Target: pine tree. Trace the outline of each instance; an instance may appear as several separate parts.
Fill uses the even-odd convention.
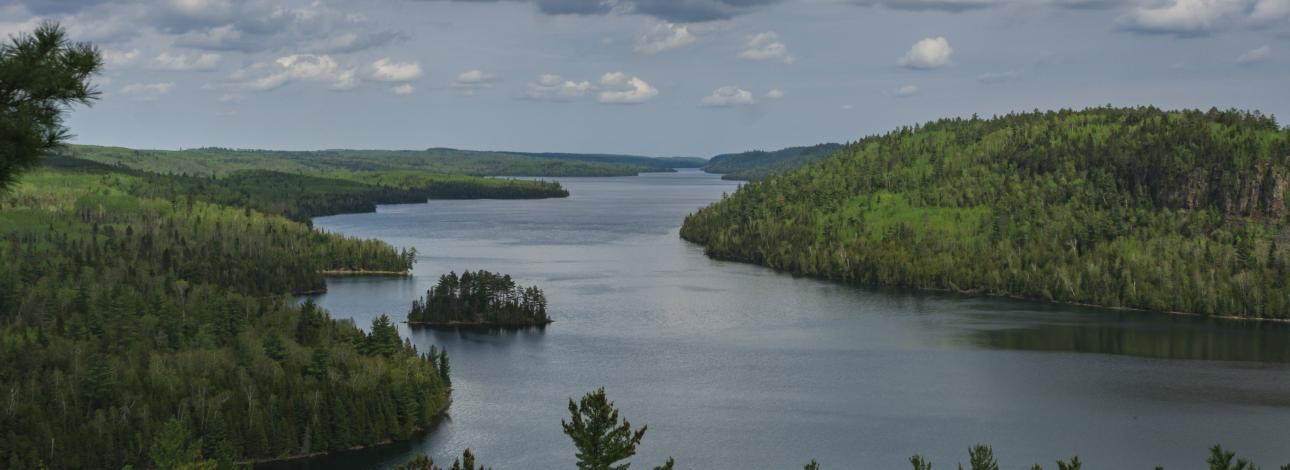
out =
[[[633,430],[629,422],[623,418],[620,424],[619,412],[607,398],[603,387],[587,394],[577,403],[571,398],[568,405],[570,421],[561,421],[564,432],[572,439],[577,450],[577,469],[582,470],[628,470],[630,463],[615,464],[634,455],[648,427],[646,426]],[[670,469],[674,462],[670,459],[661,469]]]
[[[21,33],[0,47],[0,191],[6,190],[16,179],[18,173],[37,164],[42,155],[64,143],[71,136],[63,124],[64,113],[74,104],[88,105],[99,96],[89,79],[100,70],[103,63],[98,50],[88,43],[72,43],[59,25],[47,22],[38,26],[31,34]]]

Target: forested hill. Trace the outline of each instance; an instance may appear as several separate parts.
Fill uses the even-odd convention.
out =
[[[650,168],[652,172],[671,171],[676,168],[700,168],[707,164],[708,160],[695,157],[650,157],[630,155],[606,154],[543,153],[515,152],[500,152],[502,153],[537,158],[615,164]]]
[[[723,179],[736,180],[760,180],[772,175],[786,172],[811,162],[828,156],[842,148],[841,144],[828,143],[811,146],[794,147],[773,151],[753,151],[718,155],[712,158],[702,167],[706,172],[724,174]]]
[[[1290,133],[1268,116],[1238,111],[1164,111],[1153,108],[1098,108],[1008,115],[991,119],[946,119],[858,140],[830,157],[758,183],[745,185],[731,196],[686,218],[681,237],[705,245],[710,256],[759,263],[787,271],[856,283],[947,290],[1106,306],[1262,318],[1290,318],[1290,279],[1286,200],[1290,185]]]
[[[647,157],[576,156],[567,154],[545,154],[541,156],[527,154],[435,148],[423,150],[349,150],[285,151],[203,148],[176,151],[135,149],[81,145],[68,146],[66,152],[74,157],[158,173],[196,175],[218,175],[247,170],[265,170],[289,173],[311,174],[333,171],[418,171],[477,176],[629,176],[644,172],[669,171],[672,164],[665,161],[645,165],[641,162],[654,160]]]
[[[355,239],[316,231],[300,223],[256,210],[244,200],[216,201],[214,186],[196,185],[193,178],[108,170],[99,165],[68,165],[25,173],[12,191],[0,193],[0,387],[8,398],[0,419],[0,468],[233,468],[235,463],[354,448],[405,438],[431,423],[450,403],[445,355],[404,344],[388,317],[375,321],[365,333],[349,321],[336,321],[310,303],[300,305],[288,294],[323,289],[322,271],[409,271],[416,253],[396,251],[385,242]],[[198,460],[214,460],[219,466],[192,466]]]

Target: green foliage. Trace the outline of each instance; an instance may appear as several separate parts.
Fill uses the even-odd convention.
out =
[[[1236,458],[1235,452],[1224,450],[1221,445],[1215,444],[1210,450],[1210,455],[1206,460],[1210,470],[1258,470],[1258,467],[1251,462],[1245,459]]]
[[[978,444],[969,449],[969,458],[971,470],[999,470],[998,464],[994,457],[992,448],[981,444]]]
[[[914,470],[932,470],[932,466],[930,462],[926,461],[921,455],[915,455],[910,458],[910,462]]]
[[[444,470],[444,468],[436,465],[432,458],[423,453],[418,453],[413,459],[408,462],[393,467],[394,470]],[[469,449],[465,449],[461,458],[455,459],[449,470],[488,470],[483,465],[475,466],[475,457]]]
[[[587,394],[576,404],[571,397],[568,407],[571,416],[570,421],[561,423],[565,434],[572,439],[577,450],[577,469],[582,470],[628,470],[630,463],[615,464],[634,455],[647,429],[646,425],[634,431],[629,422],[624,419],[620,423],[619,412],[607,398],[604,389],[601,388]],[[655,470],[671,469],[674,463],[670,457],[663,467],[655,467]]]
[[[13,468],[120,468],[124,465],[197,468],[376,444],[405,437],[432,422],[449,404],[446,371],[438,370],[442,357],[423,355],[399,339],[387,317],[365,333],[347,321],[335,321],[310,300],[298,305],[289,294],[325,288],[320,272],[328,270],[408,270],[411,260],[384,243],[320,233],[302,224],[247,208],[204,203],[198,194],[181,193],[175,198],[144,197],[135,192],[143,175],[99,169],[34,170],[0,200],[0,390],[7,398],[0,416],[0,461]]]
[[[834,143],[811,146],[787,148],[775,151],[754,151],[714,156],[703,168],[705,172],[725,174],[722,179],[755,181],[764,179],[770,176],[787,172],[806,164],[826,157],[840,150],[844,146]]]
[[[1290,318],[1290,285],[1283,250],[1273,248],[1272,240],[1287,232],[1287,199],[1290,193],[1290,131],[1258,113],[1207,111],[1163,111],[1153,108],[1098,108],[1008,115],[991,119],[947,119],[853,142],[835,154],[785,174],[742,186],[735,194],[686,218],[681,237],[704,245],[712,257],[758,263],[786,271],[866,285],[884,285],[1116,307],[1219,315],[1276,318]]]
[[[557,182],[488,178],[430,173],[421,171],[336,171],[307,175],[261,170],[245,170],[223,175],[218,178],[168,175],[112,166],[62,155],[54,155],[47,159],[47,166],[103,176],[107,184],[138,197],[167,199],[175,201],[193,199],[219,205],[243,207],[269,214],[280,215],[307,225],[313,217],[345,213],[374,212],[377,204],[418,203],[431,199],[515,199],[567,197],[569,193]]]
[[[816,460],[812,459],[808,464],[804,465],[803,470],[820,470],[820,466]]]
[[[551,322],[546,313],[547,302],[544,293],[538,288],[517,285],[510,276],[481,270],[464,272],[459,276],[454,272],[441,276],[437,284],[420,299],[414,300],[408,316],[408,323],[437,326],[518,326],[545,325]]]
[[[22,33],[10,38],[8,43],[0,44],[0,192],[14,184],[18,173],[32,168],[46,152],[63,144],[71,136],[63,124],[64,113],[74,104],[89,105],[99,94],[90,85],[90,77],[100,70],[102,61],[98,50],[88,43],[71,43],[63,29],[55,23],[43,23],[30,34]]]

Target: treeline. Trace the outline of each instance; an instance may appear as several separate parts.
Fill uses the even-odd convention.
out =
[[[435,326],[522,326],[545,325],[551,322],[546,312],[547,301],[543,292],[538,288],[517,285],[510,276],[481,270],[464,272],[459,276],[454,272],[440,277],[436,285],[429,289],[424,297],[413,301],[408,317],[408,323]]]
[[[351,150],[283,151],[204,148],[175,151],[135,149],[80,145],[70,145],[63,151],[74,157],[158,173],[200,176],[219,176],[247,170],[265,170],[285,173],[314,174],[337,171],[369,172],[407,170],[473,176],[531,176],[540,177],[601,176],[629,176],[648,171],[660,171],[655,165],[642,165],[648,157],[634,157],[625,159],[571,154],[546,154],[539,156],[529,154],[434,148],[423,150]]]
[[[860,284],[887,285],[1164,311],[1266,318],[1290,318],[1290,270],[1286,256],[1286,200],[1290,185],[1290,133],[1269,116],[1237,111],[1167,111],[1147,107],[1023,113],[987,119],[946,119],[856,141],[832,156],[783,175],[742,187],[732,196],[686,217],[681,237],[704,245],[710,256],[763,264],[782,270]]]
[[[349,213],[374,212],[378,204],[420,203],[430,199],[519,199],[567,197],[569,193],[556,182],[483,178],[458,175],[443,175],[421,172],[336,172],[314,175],[293,174],[264,170],[245,170],[217,177],[205,177],[159,174],[57,155],[46,159],[46,166],[102,175],[105,183],[139,197],[173,200],[193,199],[219,205],[244,207],[308,224],[313,217]]]
[[[288,293],[324,288],[319,271],[330,269],[408,270],[412,257],[385,244],[317,232],[304,225],[243,207],[231,207],[204,202],[201,194],[185,194],[174,200],[134,195],[151,176],[60,169],[33,172],[9,193],[0,194],[0,395],[0,468],[121,468],[125,466],[171,468],[206,459],[230,467],[233,463],[353,448],[405,437],[430,423],[448,407],[447,358],[439,351],[420,352],[402,340],[388,318],[378,319],[366,333],[347,321],[335,321],[309,301],[299,306]]]
[[[713,156],[702,168],[705,172],[723,174],[722,179],[733,180],[758,181],[770,176],[790,171],[806,164],[829,156],[842,148],[842,144],[826,143],[812,146],[792,147],[774,151],[752,151]]]

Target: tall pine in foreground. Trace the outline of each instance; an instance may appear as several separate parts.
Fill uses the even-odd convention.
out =
[[[20,172],[36,165],[42,155],[64,143],[71,136],[63,124],[65,112],[74,104],[88,105],[98,96],[89,80],[103,65],[98,49],[87,43],[73,43],[68,40],[65,31],[55,23],[43,23],[30,34],[22,33],[0,46],[0,192],[12,185]]]

